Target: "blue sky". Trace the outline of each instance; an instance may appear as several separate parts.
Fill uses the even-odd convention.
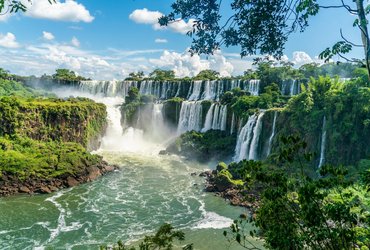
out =
[[[50,7],[46,0],[33,0],[33,4],[26,14],[0,16],[0,66],[14,73],[25,75],[40,75],[44,73],[51,74],[56,68],[63,67],[74,70],[80,74],[97,79],[121,79],[130,72],[138,70],[149,72],[155,68],[174,69],[178,76],[193,75],[203,69],[211,68],[220,71],[224,75],[232,75],[239,74],[251,66],[251,59],[242,59],[237,55],[239,48],[224,48],[214,56],[207,60],[203,57],[190,57],[186,51],[192,40],[184,34],[191,23],[183,22],[176,26],[161,30],[153,21],[163,13],[169,13],[171,1],[149,0],[108,0],[104,1],[72,0],[59,0],[57,4]],[[342,10],[324,10],[321,14],[312,18],[310,27],[303,33],[297,33],[292,35],[286,46],[285,53],[289,59],[298,64],[315,61],[318,54],[325,48],[335,43],[340,38],[339,31],[342,27],[346,36],[355,42],[359,42],[359,32],[352,27],[354,17]],[[362,57],[362,50],[355,50],[351,56]],[[228,15],[229,11],[225,9],[222,14]]]

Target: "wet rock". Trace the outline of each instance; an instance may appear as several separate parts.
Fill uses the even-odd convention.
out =
[[[116,168],[113,166],[107,165],[109,166],[105,166],[104,169],[105,172],[113,172]]]
[[[30,189],[28,187],[24,186],[23,186],[19,188],[19,192],[24,193],[31,193]]]
[[[78,185],[80,183],[73,177],[69,176],[67,179],[67,183],[68,187],[73,187]]]
[[[46,194],[53,192],[46,186],[41,186],[39,190],[37,190],[41,193],[48,193]]]
[[[168,152],[165,150],[161,150],[159,153],[159,155],[168,155]]]
[[[191,176],[196,176],[197,174],[198,173],[195,172],[191,173]]]
[[[87,179],[90,181],[92,181],[96,179],[101,176],[101,172],[99,168],[95,166],[93,166],[88,168],[87,169],[88,174]]]

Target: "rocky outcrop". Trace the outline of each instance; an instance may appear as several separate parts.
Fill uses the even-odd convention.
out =
[[[259,206],[260,198],[259,193],[258,195],[258,190],[249,190],[245,189],[239,185],[237,185],[231,181],[222,174],[220,176],[221,171],[215,170],[209,170],[199,174],[200,177],[204,177],[206,180],[204,191],[209,192],[215,193],[215,195],[223,198],[228,201],[231,205],[236,206],[240,206],[244,207],[248,209],[254,214]],[[219,166],[220,170],[223,166]]]
[[[93,166],[89,166],[79,173],[74,175],[64,175],[59,177],[48,179],[43,179],[35,177],[31,177],[25,180],[19,180],[17,176],[11,175],[4,173],[0,176],[0,196],[8,196],[18,194],[45,194],[54,192],[64,188],[68,188],[77,186],[83,183],[90,182],[95,180],[102,176],[119,169],[118,166],[113,166],[109,165],[104,160],[98,164]]]

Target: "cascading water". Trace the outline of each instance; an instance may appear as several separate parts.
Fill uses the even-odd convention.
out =
[[[275,136],[276,130],[277,113],[275,110],[273,121],[272,130],[272,131],[271,135],[269,139],[268,147],[267,151],[267,155],[268,157],[271,153],[272,145],[273,140]]]
[[[259,139],[262,128],[262,117],[264,116],[264,112],[250,116],[245,126],[241,130],[238,136],[237,142],[235,150],[234,161],[240,161],[244,159],[250,160],[254,160],[258,159],[258,149]]]
[[[262,119],[264,115],[264,112],[261,112],[258,116],[256,124],[253,131],[253,136],[250,148],[248,160],[257,160],[258,158],[258,150],[259,140],[262,129]]]
[[[205,122],[204,126],[202,130],[202,132],[205,132],[211,129],[212,129],[213,116],[215,107],[216,104],[212,103],[207,113]]]
[[[326,127],[326,117],[325,115],[323,119],[322,132],[321,141],[320,158],[318,168],[321,168],[325,161],[325,155],[326,137],[327,132]]]
[[[235,115],[236,114],[232,113],[232,118],[231,123],[230,134],[232,135],[234,133],[235,127],[235,118],[236,120]]]
[[[194,101],[199,100],[199,99],[201,95],[202,81],[193,81],[192,86],[193,87],[189,89],[189,93],[191,93],[188,98],[189,101]]]
[[[221,109],[221,113],[220,117],[221,117],[220,125],[220,129],[221,131],[225,131],[226,130],[227,122],[227,106],[225,105],[223,105]]]
[[[205,122],[203,127],[201,131],[205,132],[212,129],[215,130],[220,130],[224,131],[226,130],[227,122],[227,106],[225,105],[221,105],[213,103],[210,107],[207,113]]]
[[[260,80],[250,80],[248,83],[247,89],[246,90],[252,94],[250,95],[257,96],[259,95],[260,81]]]
[[[179,120],[178,127],[178,134],[181,134],[187,131],[195,130],[196,131],[200,131],[202,127],[202,106],[201,102],[197,102],[183,101],[181,107]]]

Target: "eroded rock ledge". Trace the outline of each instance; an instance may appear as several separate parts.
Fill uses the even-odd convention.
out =
[[[4,173],[0,176],[0,196],[8,196],[18,194],[42,194],[51,193],[59,190],[65,188],[73,187],[84,183],[93,181],[102,176],[119,169],[119,167],[115,165],[108,165],[108,162],[103,161],[98,164],[93,165],[85,168],[84,170],[77,174],[71,175],[65,174],[61,176],[54,178],[48,179],[36,178],[29,178],[25,180],[20,180],[17,176],[11,175]]]

